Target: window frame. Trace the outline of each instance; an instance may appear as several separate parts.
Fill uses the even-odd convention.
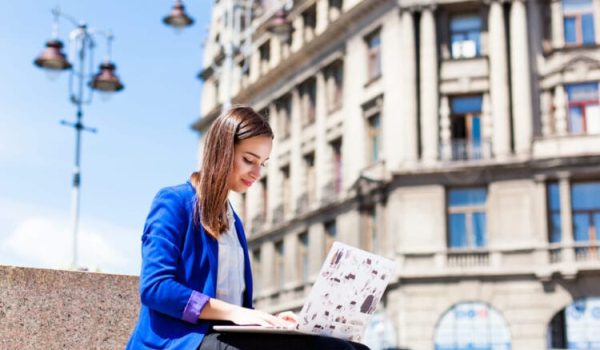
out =
[[[467,187],[451,187],[446,189],[446,208],[447,230],[447,249],[455,251],[467,250],[469,251],[486,249],[488,241],[488,222],[487,218],[489,194],[488,187],[486,186],[471,186]],[[457,190],[485,190],[485,201],[483,204],[475,205],[451,205],[450,200],[451,192]],[[454,214],[464,214],[465,220],[464,233],[464,237],[466,241],[466,245],[462,246],[453,246],[453,232],[450,217]],[[483,243],[481,246],[477,246],[476,241],[476,233],[473,227],[473,222],[474,214],[479,214],[483,214],[485,222],[483,229]]]

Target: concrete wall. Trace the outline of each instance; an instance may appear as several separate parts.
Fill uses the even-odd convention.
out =
[[[138,278],[134,276],[115,275],[85,272],[80,272],[0,266],[0,349],[6,350],[49,349],[123,349],[137,320],[139,306]]]

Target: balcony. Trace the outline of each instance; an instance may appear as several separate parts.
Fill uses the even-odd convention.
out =
[[[461,276],[481,276],[534,275],[545,281],[555,274],[561,275],[565,278],[572,278],[580,271],[600,271],[600,241],[590,241],[588,242],[576,242],[569,244],[547,244],[535,246],[480,249],[474,250],[455,250],[451,249],[435,251],[401,251],[396,254],[399,265],[399,278],[423,278]]]
[[[442,160],[451,161],[468,161],[489,159],[491,154],[491,145],[489,141],[484,141],[474,142],[470,140],[458,139],[453,139],[449,143],[440,145],[440,156]]]

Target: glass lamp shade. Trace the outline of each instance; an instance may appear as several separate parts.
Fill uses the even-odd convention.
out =
[[[186,14],[184,6],[180,1],[176,1],[172,9],[171,13],[167,16],[163,18],[163,22],[167,25],[171,26],[175,28],[181,28],[189,26],[193,24],[194,20]]]
[[[46,49],[34,60],[34,64],[39,67],[44,69],[55,70],[66,70],[72,67],[61,50],[63,46],[62,42],[59,40],[51,40],[46,43]]]
[[[105,62],[100,65],[100,72],[95,75],[93,80],[90,83],[90,85],[93,89],[105,92],[116,92],[122,90],[124,86],[119,79],[115,72],[116,67],[113,63],[109,62]]]

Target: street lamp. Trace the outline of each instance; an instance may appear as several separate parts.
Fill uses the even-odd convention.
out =
[[[95,133],[96,129],[88,127],[83,124],[83,106],[92,103],[93,90],[109,93],[122,90],[124,86],[115,73],[116,66],[110,61],[111,47],[113,36],[111,32],[92,28],[55,8],[52,12],[54,19],[52,37],[46,44],[46,49],[34,60],[34,64],[40,68],[50,71],[59,72],[69,69],[69,92],[70,100],[76,107],[76,122],[70,122],[62,120],[61,124],[74,128],[76,137],[75,148],[75,159],[73,172],[71,213],[73,241],[71,268],[78,269],[78,258],[77,254],[79,217],[81,172],[80,166],[81,154],[81,131],[87,131]],[[63,45],[59,39],[58,32],[60,18],[66,19],[76,27],[69,34],[70,62],[62,51]],[[100,71],[96,74],[92,74],[91,70],[94,65],[94,50],[96,43],[94,39],[99,36],[105,37],[107,44],[107,54],[104,60],[100,65]]]
[[[219,36],[219,42],[223,50],[223,60],[221,74],[224,89],[223,93],[224,99],[222,107],[224,111],[231,107],[232,93],[231,89],[233,81],[233,58],[238,52],[246,57],[250,56],[251,52],[252,17],[254,12],[260,4],[258,0],[224,0],[224,27]],[[266,14],[270,18],[265,28],[283,41],[287,40],[292,30],[292,23],[286,16],[293,6],[293,0],[281,0],[275,11]],[[188,18],[180,1],[176,0],[170,16],[164,18],[163,22],[178,29],[191,25],[194,21],[184,22]],[[220,67],[211,67],[214,72]],[[248,64],[247,58],[244,63]]]

